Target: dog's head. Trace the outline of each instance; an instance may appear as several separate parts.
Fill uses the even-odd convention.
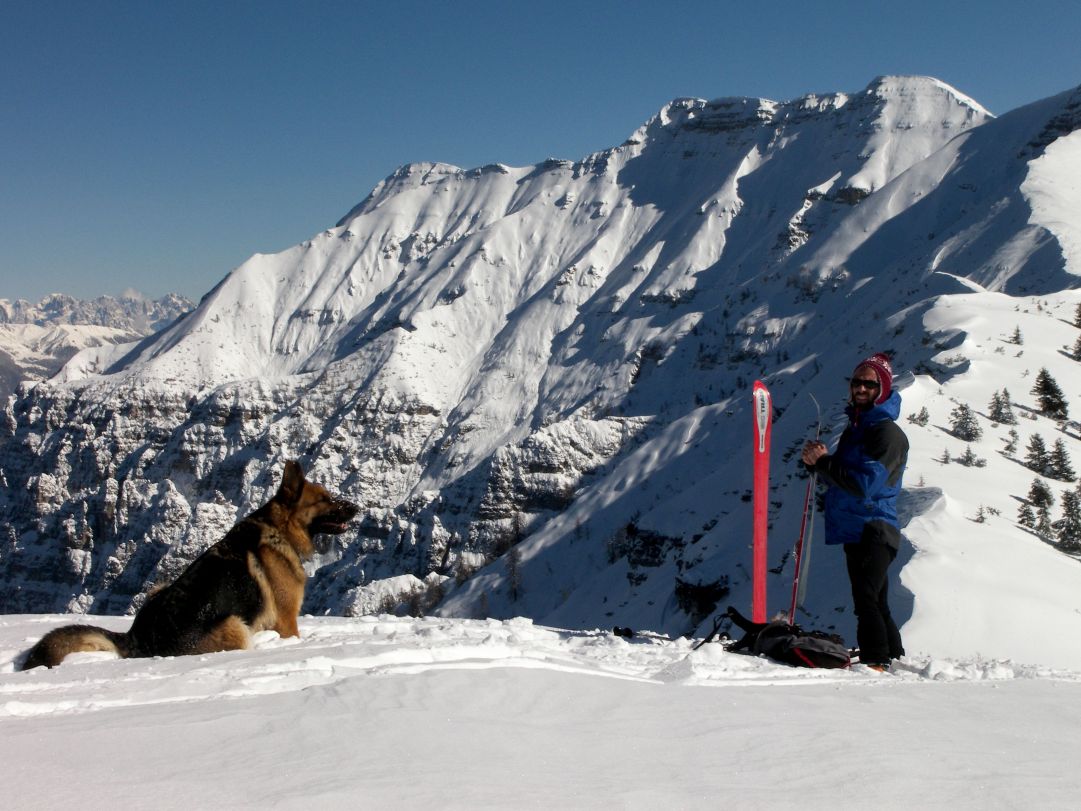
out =
[[[307,481],[300,465],[295,461],[290,460],[286,464],[279,490],[272,500],[281,509],[285,509],[287,523],[301,530],[309,542],[316,535],[337,535],[346,531],[350,522],[357,514],[359,507],[348,500],[336,497],[320,485]],[[310,550],[297,550],[304,554],[310,554]]]

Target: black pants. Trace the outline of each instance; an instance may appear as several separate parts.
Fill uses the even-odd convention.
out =
[[[888,664],[890,660],[905,655],[900,633],[891,616],[887,600],[888,586],[888,568],[897,554],[896,550],[880,540],[866,537],[858,543],[849,543],[844,545],[848,573],[852,589],[855,613],[857,617],[857,641],[860,651],[860,662],[873,664]]]

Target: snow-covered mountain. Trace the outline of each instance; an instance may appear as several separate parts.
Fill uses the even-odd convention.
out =
[[[84,348],[129,342],[146,336],[163,328],[194,307],[192,302],[173,293],[155,301],[136,294],[127,294],[117,298],[105,296],[90,300],[81,300],[53,293],[36,303],[21,300],[0,299],[0,400],[6,400],[20,382],[27,380],[42,380],[52,376],[72,357]]]
[[[173,322],[179,316],[193,308],[193,302],[176,294],[168,294],[158,299],[150,299],[134,291],[129,291],[117,297],[105,296],[84,300],[60,294],[52,294],[35,303],[20,299],[16,300],[0,299],[0,324],[32,324],[43,327],[61,324],[109,326],[143,336],[159,331]]]
[[[281,254],[255,256],[223,280],[189,315],[142,343],[88,349],[10,406],[0,464],[6,485],[0,497],[0,610],[124,612],[156,581],[173,575],[273,488],[284,458],[300,457],[315,478],[365,505],[358,531],[324,559],[309,588],[308,611],[359,614],[404,607],[461,616],[527,616],[565,628],[620,624],[677,634],[695,631],[720,600],[749,604],[750,383],[760,377],[770,386],[775,403],[771,609],[786,607],[793,544],[806,484],[793,453],[817,427],[812,394],[824,407],[822,431],[837,434],[847,375],[871,351],[892,351],[908,416],[928,409],[926,425],[902,421],[914,445],[904,502],[908,530],[895,600],[910,649],[946,655],[1000,655],[1040,662],[1051,642],[1033,628],[1049,610],[1067,612],[1067,631],[1081,632],[1081,566],[1014,520],[1035,474],[1020,463],[1035,432],[1078,456],[1079,431],[1038,413],[1031,381],[1046,367],[1076,404],[1075,317],[1080,269],[1081,88],[993,118],[975,102],[933,78],[886,76],[862,91],[778,103],[759,99],[676,100],[617,147],[577,161],[550,160],[534,167],[409,165],[392,174],[336,226]],[[840,555],[816,549],[805,620],[851,635],[853,626]],[[948,428],[958,402],[972,405],[985,431],[970,447],[983,466],[946,463],[966,450]],[[1018,450],[1000,453],[1011,426],[990,424],[986,403],[1004,387],[1021,414]],[[1053,662],[1081,665],[1081,654],[1056,643]],[[986,605],[960,604],[956,593],[985,595]],[[1058,497],[1074,485],[1049,482]]]

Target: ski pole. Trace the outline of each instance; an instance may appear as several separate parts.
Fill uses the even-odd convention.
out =
[[[810,484],[811,492],[811,500],[806,535],[801,552],[801,560],[798,574],[799,584],[796,601],[797,607],[803,607],[805,602],[808,580],[808,574],[813,546],[814,521],[816,509],[816,491],[817,475],[813,473]]]
[[[808,532],[808,524],[813,521],[814,504],[813,500],[817,474],[811,473],[806,492],[799,533],[795,548],[793,582],[789,615],[789,623],[794,625],[797,602],[802,603],[806,591],[805,576],[807,567],[804,563],[804,547]],[[816,431],[815,438],[817,442],[821,432],[821,410],[817,399],[808,392],[816,407],[818,421]],[[809,554],[806,559],[809,565]]]

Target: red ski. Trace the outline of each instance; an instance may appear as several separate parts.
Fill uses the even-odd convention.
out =
[[[754,410],[754,464],[753,487],[753,568],[752,621],[758,623],[766,622],[767,523],[768,519],[769,472],[769,452],[771,431],[772,409],[770,393],[762,381],[756,381],[753,388]]]

